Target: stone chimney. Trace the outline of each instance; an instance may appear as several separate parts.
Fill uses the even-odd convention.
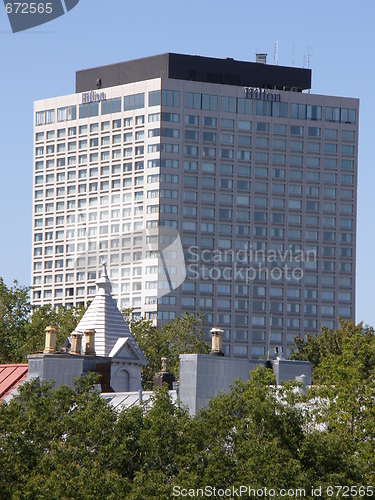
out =
[[[224,354],[222,350],[222,336],[224,332],[222,329],[218,328],[212,328],[210,332],[212,337],[212,347],[211,351],[208,355],[217,356],[224,356]]]
[[[168,372],[168,359],[167,357],[163,357],[161,358],[162,366],[161,372],[166,373]]]
[[[95,350],[95,330],[93,329],[87,329],[84,331],[85,339],[85,349],[84,354],[87,355],[91,355],[95,356],[96,355]]]
[[[155,374],[154,379],[154,385],[155,387],[162,386],[163,383],[166,383],[168,385],[168,389],[171,390],[173,389],[173,384],[175,380],[175,378],[173,374],[169,372],[168,371],[168,359],[167,357],[163,357],[162,359],[161,357],[162,367],[161,372]]]
[[[47,326],[45,329],[45,347],[43,352],[47,354],[48,353],[54,353],[56,350],[56,328],[53,326]]]
[[[80,355],[81,354],[82,344],[82,334],[78,332],[74,331],[71,335],[72,339],[70,354],[76,355]]]

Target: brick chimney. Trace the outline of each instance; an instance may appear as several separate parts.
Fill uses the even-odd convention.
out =
[[[155,374],[154,379],[154,386],[156,387],[160,387],[164,383],[168,384],[168,389],[171,390],[173,389],[173,383],[175,379],[174,375],[168,371],[168,359],[167,357],[163,357],[162,359],[161,357],[162,367],[161,372]]]

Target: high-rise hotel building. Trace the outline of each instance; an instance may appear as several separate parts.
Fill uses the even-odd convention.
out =
[[[223,328],[223,350],[230,356],[259,357],[277,345],[288,351],[295,335],[316,334],[322,326],[337,327],[338,317],[355,319],[356,202],[359,103],[358,99],[310,94],[311,70],[169,53],[76,72],[76,93],[37,101],[34,106],[34,164],[33,187],[32,306],[87,303],[93,297],[101,263],[106,260],[119,308],[132,307],[135,314],[161,323],[186,312],[204,314],[206,334],[212,326]],[[167,229],[180,236],[186,265],[168,245]],[[168,264],[161,253],[149,246],[159,238],[167,249]],[[185,280],[176,277],[184,266]]]

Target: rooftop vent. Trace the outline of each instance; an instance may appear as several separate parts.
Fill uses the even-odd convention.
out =
[[[267,54],[265,53],[257,53],[256,56],[256,63],[266,64],[267,62]]]

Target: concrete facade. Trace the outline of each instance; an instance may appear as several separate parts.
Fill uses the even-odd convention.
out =
[[[101,375],[100,383],[102,392],[122,392],[137,391],[141,390],[141,367],[135,363],[130,363],[126,360],[108,357],[76,355],[55,353],[53,354],[36,354],[28,356],[28,373],[27,380],[35,378],[49,381],[53,380],[56,388],[62,385],[66,385],[71,388],[74,388],[74,380],[91,372],[96,373]]]
[[[62,385],[66,385],[71,388],[74,388],[74,380],[81,376],[85,375],[89,372],[102,373],[107,380],[103,380],[103,386],[109,390],[109,376],[105,376],[106,372],[109,375],[109,371],[111,360],[107,358],[101,358],[94,356],[79,356],[67,354],[61,354],[56,353],[52,354],[36,354],[28,356],[28,379],[36,378],[48,381],[53,380],[56,388]]]
[[[247,360],[231,359],[224,357],[209,356],[200,354],[186,354],[180,356],[180,366],[179,387],[178,392],[181,403],[188,407],[190,415],[195,415],[201,407],[205,407],[211,398],[223,393],[229,393],[233,384],[237,380],[246,381],[249,377],[249,373],[257,366],[266,366],[271,365],[271,361],[261,360]],[[307,362],[280,360],[277,359],[272,362],[272,367],[275,374],[278,386],[284,381],[293,380],[302,375],[306,376],[305,382],[306,386],[311,384],[311,364]]]

